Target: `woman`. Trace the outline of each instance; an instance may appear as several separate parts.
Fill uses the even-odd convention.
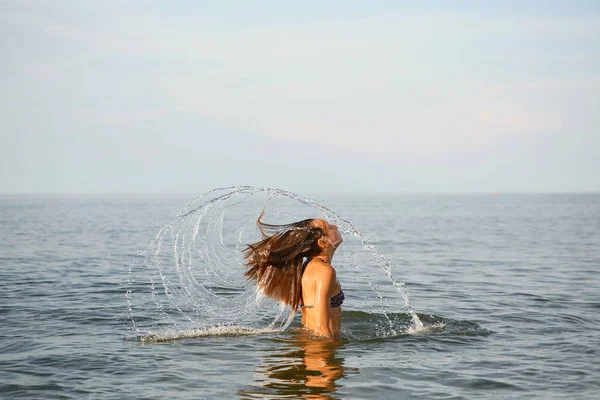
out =
[[[332,258],[338,246],[343,242],[337,227],[322,219],[308,219],[291,224],[273,225],[261,222],[264,211],[256,221],[264,240],[247,246],[245,253],[248,269],[245,275],[250,279],[254,279],[257,285],[266,295],[274,298],[288,305],[295,311],[301,307],[303,325],[318,335],[333,337],[339,336],[341,324],[341,305],[345,297],[336,276],[336,271],[331,265]]]

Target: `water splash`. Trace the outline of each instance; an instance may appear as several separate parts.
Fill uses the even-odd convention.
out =
[[[242,332],[246,334],[281,331],[287,329],[295,316],[290,308],[263,295],[255,286],[253,281],[247,281],[244,276],[245,267],[242,251],[247,243],[255,242],[259,237],[255,222],[261,211],[268,205],[267,216],[270,223],[290,222],[315,216],[315,210],[324,218],[337,225],[346,243],[342,247],[354,247],[349,256],[341,259],[336,253],[336,268],[354,268],[374,292],[392,333],[396,334],[393,321],[389,318],[387,308],[398,311],[393,300],[399,295],[404,303],[404,311],[412,318],[410,333],[418,333],[424,327],[411,304],[403,282],[396,281],[392,273],[394,266],[380,251],[354,228],[351,222],[342,218],[326,207],[311,199],[279,189],[242,186],[215,189],[190,201],[176,217],[159,231],[148,247],[131,266],[126,286],[127,314],[136,335],[140,340],[170,340],[176,338],[204,336],[208,334],[229,334],[226,332]],[[384,271],[396,295],[374,283],[373,277],[365,274],[365,263],[374,264]],[[357,243],[347,243],[349,238],[355,238]]]
[[[183,339],[196,338],[211,336],[237,336],[263,334],[279,332],[279,329],[270,329],[266,328],[262,329],[251,328],[244,326],[233,326],[211,326],[197,329],[179,330],[166,330],[159,332],[152,332],[139,336],[138,340],[142,342],[150,342],[157,343]]]

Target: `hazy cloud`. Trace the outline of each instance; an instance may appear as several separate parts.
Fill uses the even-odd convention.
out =
[[[230,8],[200,3],[131,2],[82,3],[76,2],[0,2],[0,105],[1,109],[0,192],[196,191],[212,185],[259,182],[301,190],[335,181],[334,190],[525,191],[600,190],[600,160],[589,151],[599,142],[600,56],[600,17],[586,1],[571,9],[526,5],[518,14],[503,8],[492,12],[467,3],[451,8],[440,2],[434,9],[389,3],[370,8],[350,2],[346,7],[330,5],[322,9],[309,2],[295,11],[238,4]],[[332,156],[338,166],[322,168],[331,174],[329,178],[311,166],[320,159],[326,165]],[[198,169],[211,168],[211,178],[187,188],[185,182],[206,174]],[[169,149],[170,162],[163,164],[159,148]],[[304,157],[287,161],[296,148]]]

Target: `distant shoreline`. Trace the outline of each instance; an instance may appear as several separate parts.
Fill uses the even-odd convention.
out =
[[[420,192],[416,191],[396,192],[336,192],[308,193],[297,191],[300,193],[309,197],[326,196],[330,197],[345,196],[378,197],[385,196],[463,196],[467,197],[472,196],[545,196],[600,195],[600,192],[590,191],[556,192]],[[0,198],[54,198],[58,199],[73,198],[144,198],[148,197],[157,198],[188,198],[200,196],[207,192],[187,193],[163,193],[156,192],[152,193],[0,193]]]

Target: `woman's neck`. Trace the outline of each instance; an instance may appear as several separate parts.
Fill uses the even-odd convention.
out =
[[[319,254],[314,257],[327,264],[331,264],[331,261],[335,252],[335,248],[329,247],[327,248],[322,250]]]

